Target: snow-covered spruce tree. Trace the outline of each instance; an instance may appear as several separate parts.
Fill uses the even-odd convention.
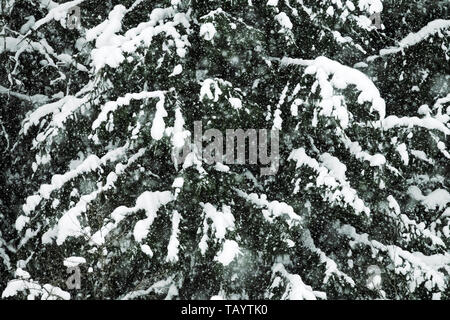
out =
[[[449,298],[448,282],[450,269],[449,240],[448,145],[449,125],[448,67],[449,27],[441,1],[383,2],[378,0],[160,1],[110,1],[102,7],[93,1],[77,0],[59,4],[52,2],[47,14],[30,19],[26,35],[11,34],[4,43],[10,56],[25,37],[31,43],[22,54],[28,59],[47,60],[48,45],[58,60],[67,63],[67,70],[55,65],[56,76],[71,81],[50,82],[37,93],[32,85],[22,90],[29,96],[42,94],[25,118],[12,155],[23,165],[22,174],[30,192],[14,219],[17,238],[9,253],[10,264],[1,266],[9,279],[1,297],[43,298],[208,299],[216,295],[225,298],[309,299],[340,298]],[[272,175],[261,175],[263,165],[210,163],[205,153],[212,137],[204,137],[203,147],[194,143],[194,123],[201,121],[202,130],[266,129],[279,132],[279,155]],[[81,27],[66,34],[66,12],[75,5],[81,7]],[[81,270],[81,289],[68,291],[66,267],[77,265]],[[384,27],[377,31],[368,17],[381,11]],[[186,144],[193,150],[181,164],[173,160]]]
[[[1,155],[0,166],[0,251],[0,287],[5,287],[9,277],[3,276],[11,267],[9,255],[15,255],[14,239],[17,235],[14,225],[17,215],[21,210],[23,200],[36,189],[36,185],[45,182],[54,172],[47,170],[47,175],[33,176],[30,165],[36,158],[29,151],[32,146],[33,135],[23,136],[18,134],[27,111],[34,110],[46,103],[62,98],[66,94],[79,91],[88,79],[88,70],[74,63],[77,51],[76,41],[79,36],[78,32],[65,29],[60,23],[49,23],[52,19],[44,19],[51,9],[58,7],[57,3],[45,0],[39,1],[9,0],[0,2],[0,151]]]

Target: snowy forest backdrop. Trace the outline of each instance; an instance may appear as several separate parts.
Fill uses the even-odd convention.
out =
[[[450,106],[449,0],[142,0],[104,1],[0,0],[0,292],[2,298],[34,299],[449,299],[450,253],[449,162]],[[279,167],[274,175],[260,175],[260,165],[207,163],[195,147],[183,163],[174,163],[172,155],[192,139],[195,121],[202,121],[203,130],[252,129],[279,130]],[[381,26],[374,25],[369,17],[381,17]]]

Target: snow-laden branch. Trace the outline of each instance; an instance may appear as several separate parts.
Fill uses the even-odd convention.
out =
[[[355,283],[353,279],[345,273],[339,270],[337,265],[335,261],[330,258],[319,248],[317,248],[312,237],[311,236],[310,232],[307,228],[302,235],[302,241],[303,245],[311,251],[318,255],[321,263],[325,264],[326,269],[325,274],[324,283],[328,283],[329,279],[334,275],[339,279],[341,279],[346,282],[352,287],[354,287]]]
[[[444,31],[450,27],[450,20],[437,19],[430,22],[422,28],[417,32],[408,34],[409,35],[399,41],[398,46],[389,48],[381,49],[378,56],[372,56],[368,58],[368,62],[369,61],[376,59],[376,58],[386,56],[400,52],[402,52],[406,49],[416,45],[426,40],[430,37],[436,34],[444,37],[446,36],[441,33],[446,32],[448,38],[450,31]]]
[[[322,164],[307,155],[304,148],[300,148],[292,151],[288,159],[296,162],[296,168],[299,168],[303,166],[309,167],[319,175],[316,178],[316,187],[325,186],[328,190],[324,198],[331,203],[338,203],[341,201],[353,208],[356,213],[359,214],[363,212],[368,216],[370,215],[370,209],[358,195],[356,190],[351,187],[345,176],[346,166],[341,163],[337,158],[326,153],[321,155]]]
[[[385,102],[381,97],[379,91],[372,81],[363,73],[356,69],[343,65],[336,61],[331,60],[322,56],[315,59],[305,70],[305,74],[315,75],[321,90],[322,101],[321,104],[331,103],[333,106],[333,94],[334,88],[342,90],[343,89],[350,85],[355,85],[357,89],[361,92],[358,98],[358,103],[370,102],[374,110],[378,112],[381,120],[385,118],[386,111],[385,110]],[[331,81],[327,80],[331,75],[332,77]]]
[[[42,199],[49,199],[52,192],[61,188],[69,181],[83,174],[97,170],[103,165],[104,165],[109,161],[115,161],[124,156],[126,151],[128,148],[128,144],[121,147],[111,150],[102,157],[100,158],[95,155],[91,154],[79,165],[74,169],[62,174],[53,175],[50,184],[45,184],[41,185],[37,194],[28,197],[25,204],[23,206],[23,211],[28,217],[35,209],[38,206]]]
[[[49,125],[49,127],[62,127],[67,118],[76,110],[82,105],[88,101],[88,95],[81,98],[77,98],[74,96],[65,96],[65,97],[55,102],[41,106],[34,111],[26,118],[24,122],[23,129],[24,134],[27,134],[28,130],[33,126],[38,125],[41,119],[50,114],[53,114],[52,120]],[[43,137],[38,136],[35,141],[41,142],[51,133],[48,129]]]
[[[96,40],[96,49],[92,50],[91,56],[96,72],[97,72],[107,65],[113,68],[117,68],[125,59],[124,54],[130,54],[136,51],[138,47],[144,46],[147,47],[151,44],[153,38],[162,33],[173,38],[175,42],[177,56],[184,57],[186,53],[186,47],[190,45],[186,37],[182,37],[175,27],[181,24],[187,29],[189,26],[189,16],[184,13],[176,13],[173,7],[163,8],[156,8],[151,12],[149,21],[138,25],[138,26],[129,30],[123,35],[116,34],[122,29],[122,20],[127,11],[123,5],[117,5],[109,15],[109,18],[102,23],[86,32],[86,40],[91,41]],[[168,21],[159,25],[158,23],[171,17],[173,17],[173,21]]]
[[[366,151],[362,149],[362,148],[358,141],[353,141],[346,135],[344,131],[338,128],[336,131],[336,133],[340,140],[348,151],[357,159],[363,161],[367,161],[371,167],[380,167],[386,164],[386,160],[385,156],[380,153],[373,154],[373,155]]]
[[[41,296],[41,300],[55,300],[59,299],[66,300],[70,300],[71,296],[70,293],[50,284],[41,285],[35,281],[32,280],[29,273],[19,267],[15,272],[16,279],[9,281],[6,287],[2,293],[2,298],[6,298],[16,296],[19,292],[28,293],[28,299],[33,299],[37,296]]]
[[[43,234],[42,239],[42,244],[50,244],[55,238],[58,244],[62,243],[69,236],[83,236],[90,237],[89,230],[83,230],[79,223],[78,217],[87,211],[90,204],[97,199],[99,195],[113,189],[115,183],[118,179],[126,170],[126,169],[145,153],[146,149],[142,148],[135,154],[128,159],[127,163],[123,164],[117,164],[115,170],[115,171],[109,173],[106,178],[106,182],[105,184],[89,194],[81,196],[79,201],[71,208],[63,214],[56,225]],[[21,230],[17,228],[19,232]]]
[[[317,298],[326,299],[326,292],[317,291],[313,290],[311,286],[305,284],[299,274],[292,274],[287,271],[282,263],[276,263],[272,268],[272,283],[270,289],[272,291],[284,283],[285,290],[281,297],[281,300],[317,300]],[[270,300],[275,295],[271,292],[269,292],[268,297]]]
[[[3,94],[12,96],[21,100],[29,102],[32,104],[41,104],[46,103],[49,99],[46,95],[36,94],[31,96],[21,93],[13,91],[4,87],[0,85],[0,94]]]
[[[35,23],[32,27],[33,30],[36,30],[42,26],[54,20],[59,21],[60,21],[63,26],[65,26],[66,22],[66,17],[69,10],[73,7],[78,5],[82,3],[87,0],[72,0],[74,1],[70,1],[60,4],[56,6],[52,5],[50,10],[46,16],[39,20],[35,22]]]
[[[170,298],[169,294],[171,290],[174,286],[174,278],[175,277],[171,276],[166,279],[158,281],[148,286],[148,288],[144,289],[136,290],[125,294],[121,299],[122,300],[130,300],[145,296],[152,293],[159,294],[167,294],[166,298]],[[145,284],[141,283],[140,286],[141,286]]]
[[[436,130],[440,131],[448,136],[450,133],[450,129],[446,127],[443,123],[430,116],[422,118],[414,117],[398,117],[394,115],[391,115],[380,121],[372,122],[373,127],[377,128],[381,128],[385,130],[391,129],[395,127],[407,127],[412,128],[410,127],[416,126],[424,128],[431,130]]]
[[[132,100],[142,100],[150,98],[158,98],[159,100],[156,104],[156,112],[154,117],[152,126],[151,131],[152,138],[156,140],[160,140],[162,138],[165,127],[164,119],[162,119],[168,115],[164,107],[165,97],[166,92],[162,91],[154,91],[152,92],[144,91],[139,93],[128,93],[124,96],[119,98],[115,101],[110,101],[101,107],[101,111],[97,118],[92,125],[92,130],[98,129],[103,122],[107,121],[109,113],[114,112],[117,108],[122,106],[129,105]]]
[[[273,223],[273,221],[278,217],[288,216],[287,222],[289,226],[300,225],[304,220],[297,214],[291,206],[284,202],[280,202],[275,200],[271,201],[267,200],[267,197],[264,193],[259,196],[255,193],[248,194],[239,189],[235,189],[235,191],[240,197],[253,204],[258,208],[262,209],[262,213],[264,217],[269,223]]]
[[[227,230],[234,230],[234,217],[231,212],[231,207],[223,205],[222,211],[218,211],[211,203],[207,203],[202,206],[204,215],[203,230],[203,236],[201,241],[199,245],[202,254],[205,254],[207,248],[208,232],[209,227],[208,220],[210,219],[212,222],[211,228],[215,233],[215,238],[218,240],[224,240]]]
[[[105,243],[105,238],[111,231],[117,227],[120,222],[130,214],[143,209],[146,212],[147,218],[140,220],[135,224],[133,234],[136,242],[141,243],[143,239],[147,237],[149,229],[157,215],[159,208],[174,200],[175,198],[171,191],[155,192],[146,191],[137,198],[135,206],[130,208],[129,207],[121,206],[115,209],[110,216],[114,222],[110,222],[106,224],[91,237],[90,244],[94,246],[99,246]],[[150,252],[147,245],[142,245],[141,248],[144,253],[149,254]]]
[[[435,286],[440,291],[444,291],[448,280],[448,276],[438,270],[445,266],[448,271],[449,263],[449,254],[444,255],[444,258],[441,263],[432,265],[426,262],[432,261],[432,256],[425,256],[421,254],[417,255],[414,253],[409,252],[395,245],[385,245],[375,240],[370,240],[368,234],[358,234],[353,226],[347,225],[343,225],[337,228],[337,232],[354,240],[354,244],[358,243],[368,246],[377,253],[380,251],[385,253],[392,261],[395,273],[404,275],[408,274],[412,275],[408,280],[410,292],[414,292],[420,285],[424,284],[426,289],[432,291]]]
[[[425,227],[425,222],[418,223],[412,219],[409,218],[406,214],[401,212],[401,208],[395,198],[391,194],[387,198],[389,209],[386,210],[390,217],[400,222],[400,231],[403,232],[403,238],[409,243],[412,239],[411,234],[415,234],[431,240],[431,246],[427,246],[431,249],[435,249],[435,245],[440,246],[445,248],[445,244],[441,238],[431,229]],[[435,204],[436,198],[432,195],[429,199],[425,198],[424,200],[428,200],[430,204]],[[449,198],[450,197],[447,192],[447,201],[450,201]],[[422,192],[418,189],[414,191],[420,192],[420,196]],[[444,198],[445,198],[445,193],[443,194]],[[439,195],[439,192],[435,193]]]

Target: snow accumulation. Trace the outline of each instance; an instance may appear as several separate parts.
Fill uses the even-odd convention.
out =
[[[210,41],[214,38],[214,36],[217,32],[213,23],[207,22],[209,23],[202,24],[200,28],[200,37],[203,37],[205,40]]]
[[[30,295],[34,296],[39,294],[42,290],[42,287],[38,284],[34,283],[30,281],[22,280],[16,279],[18,280],[12,280],[8,282],[7,286],[3,292],[2,294],[2,298],[6,298],[11,297],[17,295],[17,293],[28,290],[30,291]]]
[[[391,115],[380,121],[373,122],[372,124],[375,128],[382,127],[385,131],[395,127],[410,127],[417,126],[432,130],[434,129],[442,132],[447,135],[450,135],[450,129],[446,127],[443,123],[432,117],[426,117],[422,118],[414,117],[402,117],[400,118],[396,116]]]
[[[330,172],[331,175],[335,177],[338,181],[343,182],[345,182],[346,178],[345,173],[347,169],[345,164],[342,163],[338,158],[333,156],[328,153],[324,153],[320,155],[320,160],[323,164]]]
[[[139,196],[136,201],[136,205],[134,207],[130,208],[123,206],[116,208],[110,215],[113,221],[106,224],[99,230],[93,234],[90,240],[90,244],[99,246],[105,243],[105,237],[127,216],[140,210],[145,210],[147,217],[146,219],[140,220],[135,224],[133,234],[135,241],[140,243],[149,234],[149,229],[157,215],[159,208],[174,200],[173,194],[169,191],[159,192],[161,191],[152,192],[146,191]]]
[[[347,0],[345,4],[349,11],[353,11],[355,10],[355,6],[353,2],[349,0]]]
[[[15,296],[20,292],[29,292],[27,298],[30,300],[34,300],[36,296],[41,296],[41,300],[58,300],[56,299],[70,300],[71,294],[65,291],[58,287],[47,284],[42,286],[31,280],[16,279],[9,281],[7,285],[2,294],[2,298],[6,298]],[[25,278],[28,279],[29,275]],[[16,274],[16,276],[21,276]]]
[[[386,164],[386,158],[382,154],[378,154],[372,155],[365,151],[363,151],[361,145],[356,141],[351,141],[341,130],[337,130],[337,133],[341,139],[344,145],[350,152],[352,154],[359,160],[368,161],[371,167],[378,167]]]
[[[284,57],[280,60],[280,62],[282,66],[291,65],[307,66],[311,65],[313,60],[308,60],[296,58]]]
[[[242,101],[238,98],[232,97],[231,96],[228,100],[230,104],[231,104],[234,109],[238,110],[242,108]]]
[[[393,218],[400,218],[400,220],[404,225],[399,227],[403,231],[407,231],[411,229],[414,230],[415,233],[431,240],[433,246],[436,245],[445,247],[445,243],[437,236],[430,230],[425,228],[424,224],[417,224],[417,222],[409,218],[406,214],[402,214],[400,207],[398,203],[395,198],[391,194],[387,197],[389,208],[393,210],[395,214],[389,213]],[[407,240],[409,240],[409,235],[407,235]]]
[[[352,38],[348,36],[344,37],[342,36],[340,32],[336,31],[332,31],[332,33],[337,42],[340,43],[344,44],[345,43],[351,43],[353,42]]]
[[[349,225],[342,225],[338,230],[339,233],[348,237],[354,239],[354,245],[358,244],[363,244],[372,248],[373,254],[378,254],[380,251],[384,253],[391,259],[394,264],[396,274],[404,274],[414,270],[413,277],[408,279],[410,292],[414,292],[422,283],[425,283],[425,287],[431,292],[435,286],[440,290],[444,290],[445,288],[446,276],[437,268],[435,263],[429,264],[430,260],[438,259],[443,260],[441,255],[427,258],[421,257],[400,248],[400,247],[393,245],[385,245],[375,240],[369,240],[368,234],[358,234],[355,228]],[[445,259],[448,259],[448,255],[445,255]]]
[[[332,17],[333,16],[335,11],[334,10],[333,6],[329,6],[326,11],[327,14]]]
[[[349,183],[345,178],[345,174],[344,165],[336,158],[326,154],[321,155],[321,159],[326,162],[321,164],[316,160],[307,155],[304,148],[300,148],[292,151],[288,159],[291,160],[296,161],[296,167],[299,168],[303,166],[311,167],[318,175],[316,179],[316,184],[318,187],[324,185],[330,190],[325,197],[331,202],[342,201],[352,207],[357,214],[363,212],[368,216],[370,213],[370,208],[366,206],[361,198],[357,196],[357,191],[351,187]]]
[[[257,193],[247,194],[240,190],[236,190],[237,194],[241,197],[258,207],[262,209],[262,213],[264,217],[268,222],[273,223],[274,219],[278,217],[284,216],[288,216],[288,224],[291,225],[302,223],[302,218],[298,215],[297,215],[292,207],[284,202],[272,201],[268,201],[266,195],[262,193],[259,197]]]
[[[383,8],[383,5],[381,0],[359,0],[358,5],[361,11],[362,10],[367,11],[372,14],[373,13],[378,13],[382,12]],[[349,2],[348,0],[347,3]]]
[[[184,184],[184,179],[181,177],[177,177],[176,179],[175,177],[173,184],[172,182],[172,187],[175,188],[182,188]]]
[[[324,282],[325,284],[328,283],[329,279],[334,275],[346,282],[352,287],[354,287],[355,283],[353,279],[345,273],[339,270],[335,261],[328,257],[321,249],[316,247],[316,246],[309,230],[306,228],[302,234],[301,240],[304,246],[310,250],[318,255],[321,263],[325,264],[325,269],[326,267]]]
[[[229,206],[223,205],[222,212],[216,210],[214,206],[207,202],[204,206],[205,219],[211,219],[213,223],[212,226],[213,230],[215,230],[215,235],[217,239],[223,239],[225,236],[227,230],[234,230],[234,217],[231,212],[231,208]]]
[[[326,293],[319,291],[315,291],[309,286],[304,283],[301,278],[298,274],[291,274],[285,269],[284,265],[280,263],[276,263],[272,269],[273,277],[272,275],[273,281],[271,287],[273,289],[279,286],[283,279],[287,282],[286,289],[280,300],[317,300],[317,298],[326,299]]]
[[[283,119],[282,121],[281,115],[282,111],[280,109],[276,109],[274,112],[274,116],[273,125],[271,130],[280,130],[282,129],[282,125]]]
[[[361,93],[358,97],[358,103],[370,102],[372,104],[372,108],[379,113],[380,120],[384,119],[386,114],[385,107],[385,102],[381,97],[379,91],[372,81],[363,73],[358,70],[346,66],[322,56],[312,61],[306,69],[304,74],[315,74],[319,85],[321,89],[322,103],[323,106],[334,105],[333,96],[333,87],[337,89],[344,89],[349,85],[355,85]],[[345,108],[342,108],[337,112],[342,113],[347,112]],[[331,82],[328,80],[329,76],[333,76]]]
[[[77,219],[81,214],[87,210],[89,204],[96,199],[97,199],[98,195],[112,188],[117,180],[118,176],[122,174],[126,169],[128,167],[144,154],[146,148],[141,148],[138,152],[129,158],[127,163],[124,165],[120,163],[116,165],[115,172],[110,172],[107,177],[105,185],[99,187],[99,189],[94,191],[90,194],[81,196],[81,197],[78,203],[63,215],[71,218],[72,223],[72,227],[76,227],[71,231],[64,228],[59,229],[60,221],[57,226],[47,231],[42,237],[42,243],[47,244],[52,242],[54,237],[58,237],[63,242],[69,235],[78,236],[82,235],[83,231],[77,223],[78,219]],[[87,235],[90,230],[84,230]],[[72,221],[73,219],[77,220]]]
[[[450,28],[450,20],[437,19],[428,23],[426,26],[421,29],[416,33],[410,33],[408,36],[401,40],[399,44],[401,48],[404,48],[415,45],[433,35],[440,32],[444,29]]]
[[[450,20],[438,19],[430,22],[416,33],[411,33],[403,39],[399,41],[399,46],[397,47],[388,48],[380,50],[380,56],[386,56],[384,55],[394,54],[403,50],[409,47],[416,45],[421,42],[436,34],[442,35],[443,30],[450,28]],[[373,60],[373,57],[369,58]],[[447,34],[448,37],[448,31]]]
[[[202,166],[203,162],[197,157],[197,153],[193,151],[194,152],[190,152],[186,157],[182,167],[184,169],[188,168],[195,165],[196,168],[200,175],[204,175],[206,172],[204,168]]]
[[[399,154],[404,164],[404,165],[408,165],[409,161],[409,156],[406,145],[404,142],[396,147],[396,150]]]
[[[424,151],[412,149],[410,151],[412,155],[421,160],[428,163],[433,165],[434,163],[434,161],[428,157],[427,156]]]
[[[175,66],[172,73],[169,76],[169,77],[176,76],[182,73],[183,69],[181,64],[179,64]]]
[[[443,189],[437,189],[433,191],[426,196],[423,195],[421,190],[416,186],[411,186],[408,190],[408,194],[414,199],[421,202],[427,209],[432,210],[436,209],[438,207],[439,210],[443,210],[447,205],[450,201],[450,194],[447,190]]]
[[[290,109],[291,113],[292,116],[296,117],[298,116],[298,112],[299,106],[303,104],[305,102],[301,99],[296,98],[294,101],[291,105]]]
[[[27,224],[30,222],[30,217],[24,216],[25,215],[21,215],[16,219],[15,226],[16,230],[20,232],[25,226]],[[31,198],[30,203],[32,200]]]
[[[230,167],[219,162],[217,162],[214,167],[215,169],[216,170],[222,172],[228,172],[230,171]]]
[[[96,39],[96,48],[92,52],[92,57],[93,63],[97,71],[107,65],[116,69],[125,58],[122,54],[122,50],[118,47],[124,40],[123,36],[116,35],[116,33],[120,31],[122,27],[122,20],[128,10],[122,5],[117,5],[109,14],[108,19],[99,25],[87,31],[86,36],[87,42]]]
[[[293,27],[293,25],[289,18],[286,14],[285,12],[281,12],[275,16],[275,18],[277,21],[283,28],[291,30]]]
[[[103,122],[107,121],[109,113],[116,111],[118,107],[124,106],[130,104],[131,100],[141,100],[149,98],[158,98],[159,100],[156,104],[156,113],[155,113],[151,129],[151,134],[152,138],[156,140],[160,140],[163,136],[165,128],[164,118],[167,116],[167,112],[164,107],[165,97],[165,91],[154,91],[150,92],[146,91],[143,91],[139,93],[128,93],[124,96],[119,98],[115,101],[109,101],[101,107],[101,111],[98,116],[96,120],[92,123],[92,129],[94,130],[98,129]]]
[[[24,280],[29,279],[31,278],[30,274],[26,271],[19,267],[20,268],[17,268],[14,274],[15,277],[17,278],[26,279]]]
[[[73,256],[66,258],[63,262],[64,266],[69,267],[76,267],[80,265],[80,264],[84,264],[86,263],[86,259],[82,257]]]
[[[181,215],[177,212],[179,211],[174,210],[173,212],[172,219],[172,233],[169,241],[168,248],[168,252],[167,256],[166,261],[171,262],[177,262],[178,260],[179,242],[178,238],[179,230],[179,226],[181,219]]]
[[[227,230],[233,230],[235,225],[234,224],[234,217],[229,206],[223,205],[222,208],[222,212],[217,210],[211,203],[207,203],[203,205],[204,220],[203,223],[203,235],[200,241],[199,246],[200,250],[203,255],[205,254],[208,247],[207,243],[208,239],[208,234],[209,226],[208,221],[211,220],[212,222],[211,228],[215,233],[215,237],[214,241],[221,240],[225,239],[225,237]]]
[[[219,97],[222,93],[217,81],[214,79],[206,79],[202,82],[200,92],[200,101],[202,101],[205,97],[206,96],[209,100],[213,100],[215,102],[219,101]],[[214,95],[211,90],[211,85],[215,86],[214,87]]]
[[[139,196],[136,203],[135,209],[140,210],[145,210],[147,217],[146,219],[140,220],[136,223],[134,229],[133,233],[134,237],[137,242],[142,242],[143,239],[146,238],[149,232],[149,229],[157,215],[158,209],[162,206],[173,200],[173,196],[171,192],[167,191],[162,192],[146,192]]]
[[[124,54],[129,54],[135,52],[140,45],[149,46],[155,36],[164,33],[174,39],[177,54],[182,58],[186,53],[186,47],[190,45],[187,37],[180,35],[175,27],[180,24],[187,28],[189,27],[189,21],[185,13],[175,13],[174,7],[162,8],[156,8],[151,12],[149,21],[140,24],[136,27],[126,31],[124,35],[116,34],[122,29],[122,20],[128,11],[123,5],[117,5],[110,13],[108,19],[95,27],[86,32],[86,40],[91,41],[96,40],[96,48],[92,52],[92,59],[95,70],[97,72],[107,65],[113,68],[117,68],[125,59]],[[214,36],[213,29],[207,26],[205,31],[207,39]],[[169,21],[159,24],[161,22],[173,16],[173,21]]]
[[[152,256],[153,258],[153,252],[150,247],[149,245],[145,244],[144,244],[140,246],[142,252],[144,253],[151,258]]]
[[[130,300],[138,298],[142,296],[145,296],[152,292],[160,293],[161,292],[166,292],[170,291],[166,289],[170,288],[173,284],[173,277],[168,277],[167,279],[161,280],[156,282],[148,287],[147,289],[143,290],[138,290],[128,293],[121,298],[121,300]]]
[[[117,179],[118,175],[122,174],[126,168],[144,154],[146,148],[141,148],[137,153],[130,157],[125,165],[117,163],[115,171],[108,174],[105,185],[101,186],[96,190],[89,194],[81,196],[77,204],[64,213],[58,222],[56,226],[44,233],[42,237],[42,243],[47,244],[52,242],[56,238],[57,243],[60,245],[70,236],[76,237],[90,234],[88,229],[82,229],[78,219],[81,214],[87,210],[89,204],[97,198],[99,194],[113,187]],[[94,165],[88,165],[93,158],[88,158],[85,160],[73,170],[63,175],[57,175],[57,178],[52,179],[52,185],[45,185],[41,186],[45,192],[28,197],[26,203],[23,207],[24,213],[28,215],[33,211],[43,198],[48,199],[49,192],[60,188],[63,184],[72,179],[76,176],[88,170],[93,170],[97,169],[99,165],[103,165],[108,161],[114,161],[125,152],[126,147],[111,150]],[[16,221],[16,228],[20,231],[29,220],[27,216],[22,215]]]
[[[284,88],[280,96],[279,101],[274,112],[273,117],[273,123],[272,130],[281,130],[282,128],[282,123],[283,121],[281,115],[282,114],[281,107],[284,104],[289,87],[289,81]]]
[[[26,135],[31,126],[38,125],[42,118],[50,114],[54,115],[53,116],[50,126],[62,127],[68,117],[69,116],[82,105],[88,101],[88,97],[86,96],[82,98],[77,98],[73,96],[65,96],[65,97],[55,102],[44,105],[38,108],[34,111],[25,119],[23,129]],[[42,138],[36,139],[41,143]]]
[[[400,207],[398,203],[395,198],[391,195],[389,195],[387,199],[389,203],[389,208],[393,209],[396,215],[400,215],[401,211]]]
[[[440,235],[450,235],[449,226],[444,226],[450,216],[450,194],[446,189],[428,185],[421,190],[422,183],[416,181],[407,190],[410,204],[423,206],[426,212],[439,209],[441,220],[430,226],[414,221],[400,205],[404,203],[403,195],[387,190],[391,183],[378,175],[387,169],[400,174],[406,173],[391,166],[380,150],[385,144],[371,141],[366,152],[351,132],[355,116],[349,110],[342,92],[352,86],[356,87],[358,108],[367,108],[376,120],[358,124],[378,131],[417,127],[428,129],[440,152],[449,157],[442,135],[450,136],[450,107],[446,107],[450,96],[437,100],[434,106],[422,105],[418,111],[419,117],[386,116],[386,104],[378,89],[368,76],[355,68],[365,68],[369,65],[362,62],[351,68],[321,55],[315,60],[267,58],[266,63],[276,60],[283,65],[305,66],[304,74],[314,82],[311,92],[316,93],[320,100],[313,114],[312,127],[320,125],[320,117],[335,119],[337,124],[333,132],[346,153],[370,167],[375,167],[375,178],[387,194],[369,206],[370,195],[364,196],[352,187],[348,178],[354,176],[350,163],[333,156],[333,147],[323,153],[317,149],[311,136],[311,149],[300,148],[291,150],[287,162],[294,161],[296,169],[292,177],[293,195],[300,196],[299,191],[304,182],[303,174],[312,175],[304,190],[313,189],[329,207],[342,206],[361,216],[371,217],[371,207],[399,222],[398,230],[429,239],[420,244],[431,251],[439,249],[441,253],[428,256],[420,252],[411,252],[394,245],[386,245],[357,232],[356,227],[338,222],[333,225],[341,240],[348,238],[352,251],[358,244],[367,247],[375,258],[391,260],[393,272],[407,276],[406,280],[412,293],[422,285],[431,292],[437,288],[444,292],[450,269],[450,255],[440,249],[447,247]],[[55,243],[60,247],[69,238],[84,237],[93,253],[107,243],[107,238],[130,216],[139,220],[132,226],[132,240],[147,257],[159,257],[159,246],[146,241],[162,210],[171,223],[165,227],[171,236],[167,239],[167,255],[162,258],[169,264],[176,264],[182,257],[182,231],[187,218],[182,210],[162,207],[176,201],[189,175],[178,174],[167,191],[148,191],[135,195],[135,204],[116,207],[95,231],[83,223],[90,206],[103,194],[119,185],[120,176],[151,148],[132,149],[142,141],[134,140],[146,123],[138,122],[135,127],[129,126],[133,142],[117,145],[111,142],[101,154],[93,154],[89,148],[80,152],[63,171],[56,173],[32,195],[27,198],[14,225],[17,231],[24,232],[19,248],[32,237],[44,232],[40,241],[45,245]],[[130,8],[120,5],[115,6],[105,21],[86,32],[86,40],[96,44],[91,53],[92,70],[77,64],[79,70],[97,73],[104,68],[117,68],[125,61],[133,61],[135,51],[141,46],[149,46],[157,36],[164,34],[171,42],[159,46],[165,51],[174,44],[174,54],[183,59],[190,44],[187,35],[181,35],[177,26],[189,33],[190,12],[177,14],[175,7],[180,0],[171,0],[173,7],[153,9],[148,20],[126,31],[122,23],[127,13],[144,0],[136,0]],[[321,239],[315,244],[304,215],[295,213],[296,204],[268,200],[261,183],[249,171],[240,175],[249,178],[251,189],[261,193],[247,193],[237,189],[232,189],[255,209],[259,219],[267,224],[281,222],[296,230],[297,237],[284,233],[280,243],[288,249],[301,245],[314,254],[321,265],[323,284],[334,278],[355,288],[356,284],[351,275],[355,258],[347,260],[349,268],[318,247]],[[155,141],[168,136],[175,152],[184,147],[191,133],[185,129],[185,120],[179,98],[171,107],[168,95],[174,88],[163,91],[147,91],[147,82],[141,92],[129,93],[100,105],[100,112],[91,125],[93,133],[88,137],[96,142],[104,125],[107,131],[113,131],[114,112],[127,108],[132,103],[154,99],[155,107],[150,133]],[[233,201],[230,205],[201,202],[201,210],[198,247],[203,257],[215,247],[214,261],[223,266],[228,266],[243,256],[245,241],[235,234],[238,224],[232,211]],[[19,98],[45,103],[26,115],[21,133],[28,134],[35,125],[40,129],[32,145],[42,147],[81,109],[93,98],[88,92],[97,84],[93,81],[78,94],[66,96],[61,92],[51,98],[31,97],[12,92]],[[71,64],[73,60],[70,54],[55,54],[46,42],[38,43],[23,41],[29,33],[54,20],[65,26],[66,11],[85,0],[75,0],[60,4],[48,1],[49,14],[37,21],[31,15],[18,38],[0,36],[0,54],[5,50],[17,59],[22,52],[34,50],[46,54],[46,59],[55,65],[55,61]],[[271,289],[284,288],[281,299],[327,299],[326,294],[307,285],[299,274],[289,273],[290,264],[278,261],[289,258],[278,257],[272,268]],[[248,96],[223,79],[199,77],[200,93],[193,98],[208,103],[225,102],[224,106],[235,113],[241,112]],[[38,284],[19,263],[13,280],[9,281],[2,295],[2,299],[24,293],[31,299],[70,299],[70,293],[50,284]],[[269,103],[266,121],[273,121],[272,130],[280,130],[291,123],[285,118],[285,100],[292,116],[301,119],[304,108],[316,103],[296,97],[304,88],[299,82],[289,97],[289,81],[281,92],[277,107]],[[434,20],[418,32],[410,34],[399,42],[398,47],[381,50],[380,55],[394,53],[415,45],[436,34],[449,36],[450,20]],[[404,142],[396,137],[391,140],[392,153],[387,155],[405,166],[411,163],[411,156],[432,164],[436,163],[424,151],[411,149],[412,131]],[[382,0],[332,0],[326,12],[330,16],[337,16],[338,9],[355,10],[355,6],[370,13],[380,13],[383,9]],[[167,299],[178,294],[176,275],[146,285],[145,289],[124,294],[123,299],[132,299],[152,293],[167,292]],[[284,33],[294,28],[289,16],[278,8],[279,0],[266,0],[266,4]],[[212,22],[199,23],[199,36],[206,41],[218,40],[217,25]],[[183,164],[183,170],[195,164],[202,178],[207,174],[195,152],[190,152]],[[75,267],[86,263],[86,259],[70,251],[62,263],[67,267]],[[39,165],[48,164],[56,157],[38,152],[31,168],[36,172]],[[168,78],[186,74],[186,65],[176,62],[167,71]],[[50,206],[60,214],[48,220],[39,220],[38,211]],[[0,255],[6,265],[10,264],[5,242],[0,237]],[[54,195],[65,186],[70,198],[70,205]],[[338,43],[353,43],[352,38],[342,36],[338,31],[331,31]],[[69,187],[76,178],[85,178],[89,187]],[[230,167],[217,162],[213,168],[220,172],[230,172]],[[423,174],[427,182],[445,181],[445,177],[429,177]],[[103,174],[93,179],[88,174],[97,172]],[[312,205],[307,199],[304,207],[310,211]],[[227,296],[220,291],[213,299]],[[286,3],[293,16],[298,14]],[[175,117],[170,120],[166,107]],[[407,234],[401,241],[412,241]],[[0,86],[0,94],[9,90]]]
[[[43,198],[48,200],[50,198],[50,194],[54,191],[61,188],[65,183],[84,173],[96,170],[101,166],[106,164],[109,161],[115,161],[123,156],[128,147],[127,145],[110,151],[101,158],[99,158],[95,155],[90,155],[75,169],[62,174],[57,174],[52,177],[51,184],[44,184],[40,186],[38,195],[29,196],[23,206],[23,210],[27,216],[33,211]]]
[[[229,265],[236,257],[240,253],[239,246],[237,242],[233,240],[225,240],[221,251],[214,259],[216,260],[225,266]]]
[[[64,28],[66,25],[66,19],[68,11],[73,7],[78,5],[85,1],[86,0],[72,0],[74,1],[69,1],[52,7],[46,16],[39,20],[34,24],[32,28],[35,30],[39,28],[43,25],[53,20],[59,21]]]
[[[185,144],[185,140],[190,134],[190,132],[186,130],[182,130],[185,123],[185,121],[181,112],[181,110],[178,106],[175,110],[175,121],[171,134],[172,134],[171,141],[176,151],[180,150]],[[175,163],[176,167],[179,164]]]

